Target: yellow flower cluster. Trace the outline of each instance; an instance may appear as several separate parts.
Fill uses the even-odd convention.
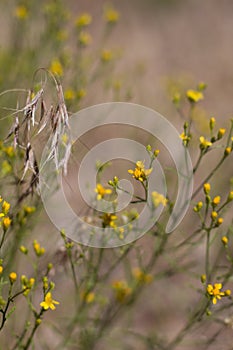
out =
[[[104,10],[104,19],[105,19],[107,23],[112,24],[114,24],[118,22],[119,20],[119,16],[120,18],[119,12],[114,9],[114,8],[109,7]]]
[[[29,279],[24,275],[21,276],[21,281],[22,287],[24,291],[24,296],[27,296],[34,285],[35,283],[35,279],[33,278],[29,278]]]
[[[148,169],[145,169],[144,162],[140,161],[137,161],[136,164],[136,166],[134,170],[130,169],[128,171],[129,174],[132,174],[133,178],[141,182],[144,182],[148,178],[151,173],[153,169],[152,168]]]
[[[115,297],[118,302],[123,303],[126,301],[131,294],[132,293],[132,289],[128,286],[127,282],[123,280],[121,280],[113,282],[112,286],[115,292]]]
[[[168,200],[161,194],[155,191],[154,190],[151,194],[152,200],[152,202],[155,208],[157,208],[161,203],[164,206],[166,206]]]
[[[10,209],[10,203],[4,200],[4,202],[1,196],[0,197],[0,203],[3,203],[1,204],[0,219],[0,226],[2,226],[4,231],[6,231],[9,227],[11,224],[11,219],[7,215]]]
[[[219,299],[220,301],[222,297],[229,296],[231,295],[231,290],[229,290],[229,289],[223,292],[221,291],[222,287],[222,284],[220,283],[215,283],[214,285],[210,284],[209,283],[206,289],[207,294],[211,299],[214,305],[215,304],[216,304]]]
[[[187,89],[186,95],[188,99],[191,103],[195,103],[199,102],[199,101],[204,99],[203,93],[201,91],[189,89],[188,91]]]
[[[39,257],[43,255],[44,255],[45,252],[45,248],[41,247],[39,243],[38,244],[37,240],[34,240],[33,245],[34,250],[35,254]]]
[[[103,228],[108,227],[116,228],[117,227],[116,223],[117,217],[115,214],[109,213],[105,213],[99,217],[102,219],[102,224]]]
[[[151,274],[146,273],[139,268],[135,268],[134,270],[133,268],[133,275],[136,280],[138,283],[147,284],[152,282],[153,278]]]

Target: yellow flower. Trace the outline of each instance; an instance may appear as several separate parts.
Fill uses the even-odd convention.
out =
[[[233,200],[233,191],[231,191],[228,196],[228,199],[226,200],[231,201]]]
[[[89,33],[83,31],[81,32],[80,33],[78,37],[78,42],[80,46],[85,47],[89,45],[91,43],[92,39]]]
[[[203,187],[204,189],[205,194],[209,194],[211,187],[209,183],[205,183]]]
[[[207,275],[203,274],[201,276],[201,282],[204,283],[206,282],[206,276]]]
[[[21,245],[20,248],[19,248],[22,253],[26,255],[28,253],[28,249],[23,245]]]
[[[45,297],[44,301],[40,303],[40,306],[43,307],[44,310],[48,310],[50,308],[51,310],[55,310],[56,309],[55,304],[59,305],[60,304],[59,302],[52,299],[52,295],[51,292],[48,292],[45,296]]]
[[[71,100],[75,99],[75,94],[74,90],[70,89],[67,89],[64,93],[64,98],[67,100]]]
[[[214,221],[218,216],[218,213],[216,211],[212,211],[211,216]]]
[[[224,246],[227,246],[228,242],[228,238],[225,236],[224,235],[221,239],[222,242]]]
[[[144,272],[139,268],[135,268],[133,271],[133,275],[136,280],[140,283],[147,284],[151,282],[153,278],[151,274],[148,274]]]
[[[186,92],[186,95],[190,102],[194,102],[195,103],[199,101],[204,99],[203,93],[202,92],[190,89]]]
[[[200,201],[196,204],[196,207],[195,205],[193,209],[195,212],[199,212],[203,206],[203,202],[201,201]]]
[[[1,171],[3,175],[6,175],[12,172],[12,167],[10,163],[6,160],[5,160],[2,162],[1,169],[2,167]]]
[[[226,131],[226,129],[222,128],[220,128],[218,132],[217,138],[220,139],[223,137]]]
[[[218,205],[220,203],[221,197],[219,196],[215,196],[217,197],[214,197],[212,202],[214,205]]]
[[[2,274],[3,270],[3,266],[0,266],[0,274]]]
[[[230,296],[231,294],[231,290],[227,289],[225,292],[225,296]]]
[[[113,56],[112,52],[110,50],[106,50],[106,49],[102,51],[101,54],[101,60],[104,62],[108,62],[112,60]]]
[[[106,8],[104,12],[104,19],[105,19],[107,23],[112,24],[114,24],[118,22],[119,18],[120,17],[119,12],[112,8]]]
[[[212,142],[211,142],[207,140],[202,136],[201,135],[199,139],[200,143],[200,147],[201,149],[205,149],[211,146],[212,146]]]
[[[117,228],[116,227],[116,223],[115,221],[117,220],[117,216],[111,213],[105,213],[99,217],[102,219],[102,224],[104,228],[107,227]]]
[[[87,13],[84,13],[78,17],[75,22],[75,25],[79,28],[85,27],[89,25],[92,21],[92,19],[91,15]]]
[[[184,145],[188,145],[186,144],[190,141],[191,137],[187,135],[186,136],[184,132],[183,131],[180,135],[180,137],[182,140]]]
[[[13,283],[15,282],[17,278],[17,274],[15,272],[11,272],[9,275],[10,282]]]
[[[116,300],[122,303],[126,301],[129,296],[131,295],[132,291],[132,290],[125,281],[115,281],[112,285],[112,286],[115,291],[115,296]]]
[[[92,303],[94,301],[95,297],[95,293],[93,292],[89,292],[85,297],[85,302],[88,304]]]
[[[227,156],[231,153],[232,149],[231,147],[227,147],[224,152],[224,155]]]
[[[215,283],[214,285],[208,284],[207,289],[206,288],[207,293],[212,299],[213,304],[216,304],[218,299],[219,301],[224,295],[225,297],[225,292],[221,292],[222,286],[222,284],[220,283]]]
[[[223,221],[223,218],[219,218],[217,221],[216,225],[219,226],[223,223],[224,219]]]
[[[15,153],[15,151],[13,147],[11,146],[4,148],[4,151],[7,156],[11,158],[14,157]]]
[[[104,196],[112,193],[112,190],[111,189],[107,189],[103,187],[99,182],[96,186],[95,191],[97,194],[97,200],[102,200],[100,199],[104,198]]]
[[[40,245],[37,241],[38,240],[34,240],[33,245],[34,250],[36,254],[39,258],[41,256],[45,253],[45,249],[42,247]]]
[[[55,75],[62,76],[63,74],[63,68],[59,60],[58,59],[54,59],[56,60],[53,60],[51,64],[49,69],[51,72],[52,73]]]
[[[152,168],[148,169],[145,169],[144,163],[141,161],[137,161],[136,164],[136,166],[134,170],[130,169],[129,168],[128,173],[132,174],[133,178],[141,182],[144,182],[148,177],[151,173],[153,169]]]
[[[167,200],[163,195],[158,193],[159,192],[154,191],[151,193],[152,201],[152,202],[155,208],[157,208],[161,203],[164,206],[166,206],[167,202]]]
[[[211,130],[213,130],[213,129],[215,125],[216,120],[214,119],[216,118],[212,117],[210,119],[209,125]]]
[[[86,96],[86,92],[87,93],[85,89],[79,89],[77,92],[77,97],[79,100]]]
[[[23,20],[27,18],[28,16],[28,11],[26,7],[22,5],[23,6],[17,6],[15,9],[15,17],[16,17],[21,20]]]
[[[25,206],[24,209],[25,214],[31,214],[31,213],[35,212],[36,208],[32,206]]]
[[[5,201],[4,201],[2,205],[2,211],[4,214],[5,216],[9,211],[10,207],[10,203],[9,203]]]
[[[2,223],[4,230],[7,230],[11,224],[11,219],[8,217],[4,217],[2,221]]]

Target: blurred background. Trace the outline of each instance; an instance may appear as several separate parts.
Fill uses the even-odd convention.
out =
[[[232,116],[233,76],[233,43],[233,2],[229,0],[143,0],[113,0],[109,2],[102,0],[37,1],[33,0],[12,1],[0,0],[0,21],[1,25],[0,44],[0,92],[10,89],[29,89],[44,81],[45,77],[41,71],[35,74],[38,68],[47,68],[62,81],[67,106],[71,113],[85,107],[104,102],[117,101],[128,101],[151,107],[169,119],[181,133],[184,120],[177,114],[171,101],[174,94],[178,92],[183,96],[187,88],[195,88],[198,82],[203,81],[208,85],[202,105],[198,106],[194,118],[194,127],[198,134],[206,133],[209,117],[216,117],[219,128],[229,126],[228,120]],[[204,252],[200,246],[191,258],[193,266],[191,277],[187,280],[185,274],[178,275],[160,283],[156,290],[150,288],[145,291],[134,310],[132,319],[126,315],[120,322],[130,323],[143,332],[156,327],[164,337],[172,338],[181,325],[196,293],[190,295],[189,290],[200,271],[200,262]],[[0,116],[0,138],[4,136],[11,121],[9,108],[16,108],[17,102],[22,103],[19,91],[0,95],[1,118]],[[69,315],[68,305],[70,296],[66,294],[67,288],[65,274],[63,270],[58,279],[58,300],[64,299],[58,312],[60,320],[66,320]],[[57,244],[57,232],[43,212],[40,219],[40,230],[51,234],[51,241],[46,243],[53,249]],[[221,190],[227,191],[230,171],[232,177],[232,167],[226,164],[216,182]],[[232,341],[232,330],[227,329],[224,334],[225,346],[220,338],[210,349],[228,349]],[[179,231],[181,240],[185,231],[196,220],[190,210],[190,215]],[[78,19],[84,12],[91,15],[92,21],[85,25],[78,23]],[[143,349],[125,337],[124,349]],[[48,101],[55,97],[52,84],[49,80],[46,86]],[[206,334],[197,328],[192,336],[195,343],[198,338],[205,340]],[[51,339],[51,343],[56,344],[51,328],[38,333]],[[139,241],[139,246],[146,251],[151,241],[146,237]],[[119,12],[119,18],[106,18],[106,12],[113,9]],[[195,187],[206,172],[205,164],[197,175]],[[107,349],[111,344],[106,338],[97,349]],[[172,264],[173,257],[167,256],[160,264]],[[191,339],[182,349],[195,349]],[[38,338],[37,349],[45,349]],[[175,244],[179,239],[179,234],[170,242]],[[48,238],[42,235],[40,240],[46,242]],[[191,152],[195,160],[197,155],[191,148]],[[120,343],[113,349],[121,349]],[[215,162],[214,156],[208,165]],[[155,299],[163,302],[154,304]],[[163,290],[170,290],[165,296]],[[111,261],[111,252],[107,258]]]

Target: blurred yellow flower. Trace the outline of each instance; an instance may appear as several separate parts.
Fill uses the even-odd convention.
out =
[[[35,253],[38,257],[42,256],[45,252],[45,248],[41,247],[39,243],[38,244],[37,240],[34,240],[33,245],[33,246]]]
[[[52,74],[60,76],[64,75],[63,74],[63,68],[59,60],[57,59],[56,59],[52,61],[49,69],[50,70]]]
[[[112,60],[113,59],[113,55],[112,51],[104,49],[105,50],[102,50],[101,54],[101,58],[102,62],[108,62]]]
[[[82,33],[81,31],[78,37],[78,42],[80,46],[85,47],[89,45],[90,45],[90,44],[92,40],[92,38],[90,34],[86,32],[82,31]]]
[[[133,275],[136,280],[140,283],[147,284],[152,282],[153,278],[153,276],[151,274],[143,272],[140,268],[137,268],[133,269]]]
[[[203,93],[202,92],[190,89],[186,92],[186,95],[190,102],[194,102],[195,103],[199,101],[204,99]]]
[[[161,203],[164,206],[166,206],[167,202],[167,199],[161,194],[155,191],[154,190],[151,194],[152,200],[152,202],[155,208],[157,208]]]
[[[222,242],[224,246],[227,246],[228,242],[228,238],[225,236],[224,235],[221,239]]]
[[[115,214],[109,213],[105,213],[99,217],[102,219],[102,224],[104,228],[107,227],[109,227],[116,228],[117,226],[115,221],[117,220],[117,216]]]
[[[15,9],[15,17],[16,17],[21,20],[23,20],[27,18],[28,16],[28,11],[26,7],[22,5],[23,6],[17,6]]]
[[[10,203],[9,203],[6,201],[4,201],[2,205],[2,211],[5,216],[9,211],[10,207]]]
[[[211,187],[209,183],[205,183],[203,186],[204,192],[205,194],[209,194],[209,193],[211,189]]]
[[[84,13],[78,17],[77,18],[75,22],[75,25],[79,28],[85,27],[89,25],[92,21],[92,19],[91,15],[87,13]]]
[[[220,203],[221,197],[219,196],[215,196],[217,197],[214,197],[212,202],[214,205],[218,205]]]
[[[119,280],[121,281],[117,281],[113,282],[112,286],[115,291],[115,297],[117,301],[121,303],[125,302],[130,295],[131,295],[132,291],[132,290],[125,281]]]
[[[74,90],[70,89],[67,89],[64,93],[64,98],[67,100],[71,100],[75,99],[75,94]]]
[[[85,89],[79,89],[77,92],[77,97],[79,100],[86,96],[86,92],[87,93]]]
[[[4,217],[2,221],[2,223],[4,230],[7,230],[11,224],[11,219],[8,217]]]
[[[105,8],[104,13],[104,19],[105,19],[107,23],[112,24],[114,24],[118,22],[120,16],[118,11],[117,11],[113,8],[107,7],[109,8]]]

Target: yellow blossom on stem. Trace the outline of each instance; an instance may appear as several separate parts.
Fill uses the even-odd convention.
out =
[[[218,216],[218,213],[216,211],[212,211],[211,216],[211,217],[214,221]]]
[[[101,58],[102,62],[108,62],[112,60],[113,59],[113,55],[112,51],[104,49],[105,50],[102,50],[101,54]]]
[[[233,191],[231,191],[228,196],[227,201],[232,201],[233,199]]]
[[[38,257],[42,256],[45,252],[45,248],[41,247],[39,243],[38,244],[37,240],[34,240],[33,245],[34,250],[36,254]]]
[[[6,230],[10,227],[11,223],[11,219],[8,217],[4,217],[2,221],[3,229]]]
[[[2,205],[2,211],[5,216],[9,211],[10,209],[10,203],[9,203],[6,201],[4,201]]]
[[[55,304],[57,305],[61,304],[59,302],[52,299],[52,295],[51,292],[48,292],[45,296],[44,301],[40,303],[40,305],[44,310],[48,310],[50,308],[51,310],[55,310],[56,309]]]
[[[210,120],[209,125],[211,130],[213,130],[213,129],[215,125],[216,121],[214,117],[211,117]]]
[[[206,149],[212,145],[212,142],[211,142],[207,140],[202,136],[201,135],[199,139],[200,143],[200,147],[202,150]]]
[[[86,96],[87,93],[85,89],[79,89],[77,92],[77,97],[79,100]]]
[[[223,137],[226,131],[226,129],[222,128],[221,127],[218,131],[217,138],[220,139]]]
[[[148,177],[151,173],[153,169],[152,168],[148,169],[145,169],[144,163],[141,161],[137,161],[136,164],[136,166],[134,170],[130,169],[128,171],[129,174],[132,174],[133,178],[141,182],[144,182]]]
[[[114,24],[118,22],[120,15],[119,17],[119,12],[112,8],[106,8],[104,12],[104,19],[105,19],[107,23],[112,24]]]
[[[58,59],[54,59],[56,60],[53,60],[51,64],[49,69],[54,75],[61,76],[63,75],[63,68],[59,60]]]
[[[0,266],[0,274],[2,274],[3,270],[3,266]]]
[[[115,291],[115,297],[117,301],[121,303],[125,302],[130,295],[131,295],[132,291],[132,290],[125,281],[119,280],[121,281],[115,281],[112,285],[112,286]]]
[[[203,93],[199,91],[190,89],[186,92],[186,95],[190,102],[195,103],[199,102],[199,101],[204,99]]]
[[[212,203],[214,206],[219,204],[221,199],[221,197],[219,196],[217,196],[213,198]]]
[[[75,99],[75,94],[74,90],[70,89],[68,89],[64,92],[64,96],[65,100],[71,100]]]
[[[105,227],[109,227],[116,228],[117,226],[115,221],[117,220],[117,216],[115,214],[109,213],[105,213],[99,217],[102,219],[102,225],[105,229]]]
[[[167,200],[163,195],[158,193],[159,192],[154,191],[151,193],[152,201],[152,202],[155,208],[157,208],[161,203],[164,206],[166,206],[167,202]]]
[[[99,200],[103,199],[105,195],[108,195],[112,193],[112,190],[111,189],[107,189],[104,187],[99,183],[96,186],[95,191],[97,194],[97,200]]]
[[[211,187],[209,183],[205,183],[203,186],[204,192],[207,196],[208,195],[211,189]]]
[[[224,221],[223,218],[219,218],[217,221],[216,225],[217,227],[221,225],[223,222]]]
[[[227,147],[226,149],[225,147],[224,155],[227,156],[231,153],[232,149],[231,147]]]
[[[228,238],[225,236],[224,235],[221,239],[222,242],[224,246],[227,246],[228,244]]]
[[[75,22],[75,24],[78,28],[82,28],[87,26],[92,22],[92,18],[90,14],[86,13],[81,14],[79,17],[78,16]]]
[[[22,5],[21,6],[17,6],[15,9],[15,17],[21,20],[23,20],[27,18],[28,16],[28,11],[26,7]]]
[[[136,280],[140,283],[147,284],[151,282],[152,282],[153,277],[151,276],[153,275],[143,272],[140,268],[136,268],[134,269],[133,270],[133,275]]]
[[[9,275],[10,282],[13,284],[16,280],[17,278],[17,274],[15,272],[11,272]]]
[[[203,274],[201,276],[201,282],[204,283],[206,282],[206,276],[207,275]]]
[[[83,31],[81,32],[80,33],[78,37],[78,42],[80,46],[85,47],[89,45],[91,43],[92,39],[89,33]]]
[[[201,201],[200,201],[196,204],[196,207],[195,205],[193,209],[195,212],[199,212],[203,206],[203,202]]]

